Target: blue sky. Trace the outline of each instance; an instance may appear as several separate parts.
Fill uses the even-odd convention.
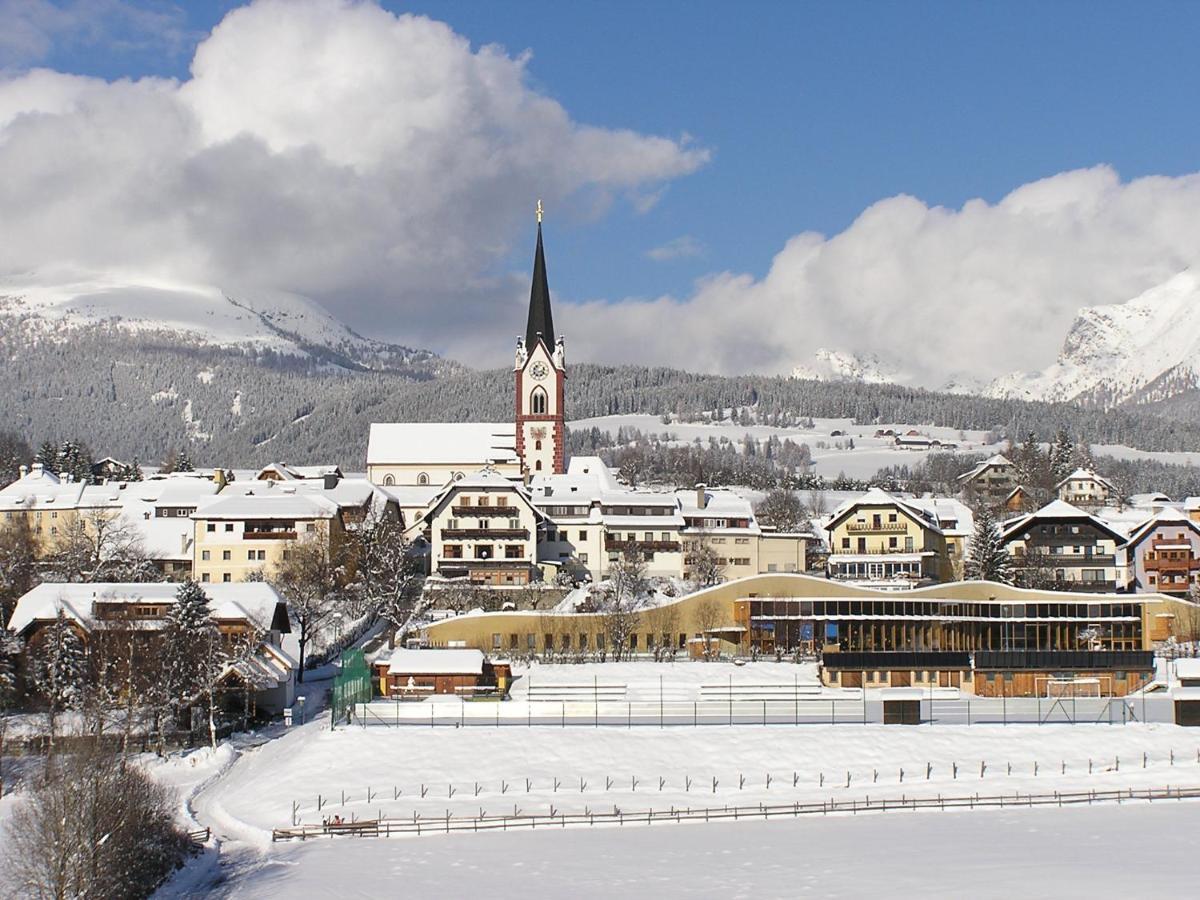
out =
[[[547,219],[555,290],[579,299],[688,294],[693,279],[719,269],[762,275],[787,238],[808,229],[836,234],[876,200],[902,193],[953,208],[976,196],[993,202],[1020,184],[1074,168],[1111,163],[1123,177],[1194,172],[1200,141],[1200,120],[1194,115],[1200,63],[1193,41],[1200,32],[1200,5],[1176,3],[775,3],[629,2],[591,3],[436,1],[382,5],[443,20],[475,44],[500,43],[511,53],[530,50],[534,87],[558,100],[580,122],[674,137],[686,133],[714,156],[698,173],[672,182],[655,208],[642,215],[619,203],[608,216],[585,222]],[[156,74],[185,78],[193,44],[238,3],[187,3],[185,32],[177,43],[145,41],[62,42],[40,63],[64,71],[114,78]],[[657,263],[645,257],[647,250],[683,236],[695,238],[692,253]],[[511,265],[521,266],[527,251],[518,247]]]
[[[1051,364],[1081,307],[1126,302],[1187,269],[1200,270],[1200,120],[1193,114],[1200,73],[1200,3],[1037,3],[495,2],[440,0],[372,6],[325,0],[258,0],[252,5],[134,0],[0,0],[0,163],[12,175],[0,188],[0,272],[34,272],[52,282],[56,267],[289,291],[309,298],[362,332],[489,365],[503,362],[528,289],[535,198],[547,196],[547,251],[560,328],[588,339],[574,343],[573,359],[664,364],[720,372],[785,372],[835,353],[874,357],[901,382],[928,385],[976,383]],[[173,88],[125,82],[146,75],[174,78]],[[86,85],[55,72],[106,78]],[[419,13],[447,27],[392,16]]]

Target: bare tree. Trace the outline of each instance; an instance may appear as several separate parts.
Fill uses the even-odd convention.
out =
[[[46,768],[36,787],[14,812],[6,830],[4,843],[8,878],[19,896],[40,900],[92,897],[128,900],[149,897],[185,857],[188,847],[187,837],[175,825],[176,798],[140,768],[94,746],[47,761]]]
[[[139,582],[160,580],[161,576],[147,557],[140,535],[130,523],[122,521],[114,510],[94,509],[69,516],[61,527],[61,532],[52,543],[46,563],[48,580],[89,583],[110,581],[117,582]]]
[[[712,635],[725,624],[725,610],[721,603],[715,597],[709,596],[698,600],[693,607],[693,617],[704,643],[703,655],[706,660],[712,658],[711,645]]]
[[[403,524],[398,518],[380,511],[372,511],[358,527],[354,548],[356,572],[359,586],[369,608],[391,625],[389,632],[389,647],[394,647],[396,633],[408,625],[414,612],[422,581],[419,561],[413,554],[411,546],[404,534]]]
[[[630,637],[636,631],[641,619],[640,611],[648,585],[645,562],[638,553],[629,553],[611,566],[609,574],[610,589],[601,597],[599,607],[604,628],[611,648],[614,661],[619,661],[628,654]]]
[[[287,600],[290,615],[298,630],[299,658],[298,680],[303,682],[305,658],[309,644],[321,635],[325,626],[336,611],[346,583],[346,569],[338,549],[332,546],[326,531],[321,529],[314,533],[289,542],[285,548],[283,561],[276,572],[274,585]]]
[[[38,541],[25,516],[20,514],[15,518],[4,522],[0,527],[0,627],[9,621],[17,600],[37,583],[37,563],[39,552]]]
[[[811,514],[796,492],[782,488],[770,490],[754,511],[761,525],[772,528],[781,533],[800,533],[810,531]]]
[[[691,547],[687,553],[685,562],[693,583],[697,589],[711,587],[724,581],[725,561],[712,544],[707,533],[697,532],[688,540]]]

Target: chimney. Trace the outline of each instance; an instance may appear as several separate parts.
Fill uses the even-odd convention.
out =
[[[224,488],[227,484],[226,474],[223,469],[218,467],[214,471],[213,480],[217,487],[218,492]]]
[[[698,483],[696,486],[696,502],[697,508],[702,510],[706,508],[707,503],[706,490],[706,484],[702,483]]]
[[[338,475],[334,473],[324,474],[323,481],[323,488],[326,490],[332,490],[337,487],[339,480]]]
[[[23,465],[19,465],[19,476],[22,478],[26,477],[29,471],[27,466]]]
[[[31,472],[35,477],[40,477],[44,471],[44,467],[43,463],[39,462],[33,462]]]

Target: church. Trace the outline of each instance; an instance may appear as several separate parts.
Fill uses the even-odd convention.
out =
[[[555,332],[542,233],[542,209],[539,201],[531,291],[524,335],[517,338],[514,362],[514,414],[512,423],[375,423],[371,425],[367,459],[368,479],[398,504],[411,535],[425,538],[430,546],[430,575],[499,587],[527,585],[564,571],[599,579],[620,559],[637,556],[651,575],[691,580],[694,551],[703,545],[714,549],[726,580],[764,572],[804,572],[806,535],[768,533],[759,527],[749,502],[734,492],[699,485],[685,490],[634,488],[621,484],[599,457],[567,458],[565,412],[566,388],[565,340]]]

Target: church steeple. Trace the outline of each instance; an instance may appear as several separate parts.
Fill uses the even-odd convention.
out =
[[[542,215],[541,201],[537,207],[537,216],[538,226],[533,275],[525,341],[526,352],[531,352],[540,334],[547,347],[553,350],[555,343],[555,338],[544,254],[541,223]]]

